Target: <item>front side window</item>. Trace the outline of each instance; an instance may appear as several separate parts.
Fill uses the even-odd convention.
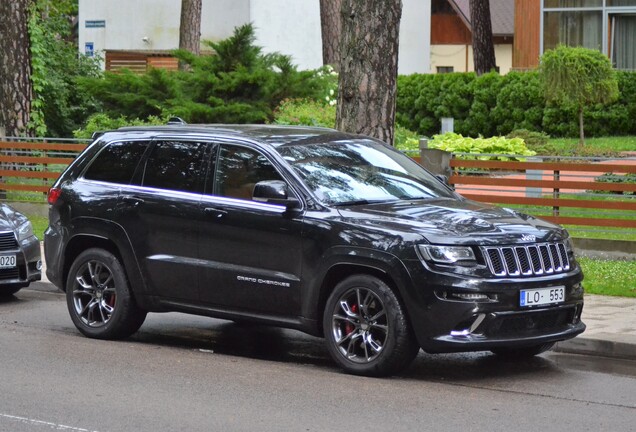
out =
[[[333,205],[340,205],[418,199],[455,198],[455,194],[414,161],[401,153],[383,144],[370,139],[351,139],[322,144],[282,146],[277,149],[303,179],[307,186],[322,203]]]
[[[90,180],[101,181],[122,184],[128,184],[131,180],[137,166],[149,144],[149,141],[131,141],[127,142],[117,142],[109,143],[97,156],[85,172],[84,178]]]
[[[226,197],[251,200],[254,187],[259,181],[270,180],[283,180],[271,163],[264,155],[257,151],[249,148],[238,146],[224,145],[221,148],[218,160],[216,164],[216,169],[215,182],[213,190],[215,195]]]
[[[198,193],[202,193],[202,178],[205,174],[205,169],[203,155],[206,145],[205,143],[185,141],[161,141],[156,143],[146,163],[142,182],[142,186],[171,190]]]

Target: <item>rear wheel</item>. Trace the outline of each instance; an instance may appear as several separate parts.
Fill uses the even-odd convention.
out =
[[[78,256],[71,266],[66,286],[66,292],[67,304],[71,318],[80,332],[89,337],[103,339],[118,339],[128,337],[139,329],[146,317],[146,313],[137,306],[131,294],[123,266],[115,256],[106,250],[94,248],[85,251]]]
[[[391,288],[380,279],[367,275],[355,275],[344,280],[337,285],[327,301],[323,318],[323,328],[329,351],[334,360],[348,373],[370,376],[385,376],[395,374],[408,366],[418,353],[419,348],[407,319],[405,311],[398,298]]]
[[[530,358],[547,351],[553,348],[554,343],[547,343],[528,347],[518,348],[501,348],[490,350],[495,354],[503,358],[515,359],[519,359]]]

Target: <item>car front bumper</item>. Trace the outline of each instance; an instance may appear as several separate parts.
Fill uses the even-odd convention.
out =
[[[482,279],[436,273],[424,268],[420,262],[412,262],[408,267],[413,285],[406,295],[407,308],[420,346],[426,351],[433,353],[489,350],[503,347],[518,348],[534,346],[573,338],[585,330],[585,325],[581,320],[583,305],[582,273],[578,267],[569,272],[540,278],[498,279]],[[565,300],[559,303],[532,307],[520,307],[520,292],[525,289],[565,287]],[[481,293],[483,298],[477,300],[466,300],[462,298]]]

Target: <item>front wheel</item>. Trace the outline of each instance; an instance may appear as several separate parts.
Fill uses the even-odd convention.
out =
[[[347,278],[337,285],[327,301],[323,317],[323,328],[328,348],[332,357],[346,372],[358,375],[375,376],[385,376],[395,374],[408,366],[418,353],[419,348],[407,319],[405,310],[393,290],[380,279],[367,275],[356,275]]]
[[[530,358],[547,351],[553,348],[554,343],[546,343],[528,347],[518,348],[501,348],[490,350],[495,354],[503,358],[512,359],[523,359]]]
[[[146,313],[137,306],[131,294],[123,266],[115,256],[106,250],[94,248],[82,252],[75,260],[70,269],[66,286],[66,292],[67,304],[72,321],[81,333],[88,337],[102,339],[119,339],[127,337],[137,331],[145,319]]]

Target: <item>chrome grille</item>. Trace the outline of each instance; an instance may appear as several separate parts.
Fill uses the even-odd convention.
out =
[[[14,250],[18,249],[18,245],[17,241],[13,232],[0,232],[0,251]]]
[[[482,250],[490,271],[496,276],[500,277],[521,276],[538,276],[564,272],[570,270],[570,265],[565,245],[562,243],[543,243],[534,245],[522,246],[488,247],[483,247]]]

